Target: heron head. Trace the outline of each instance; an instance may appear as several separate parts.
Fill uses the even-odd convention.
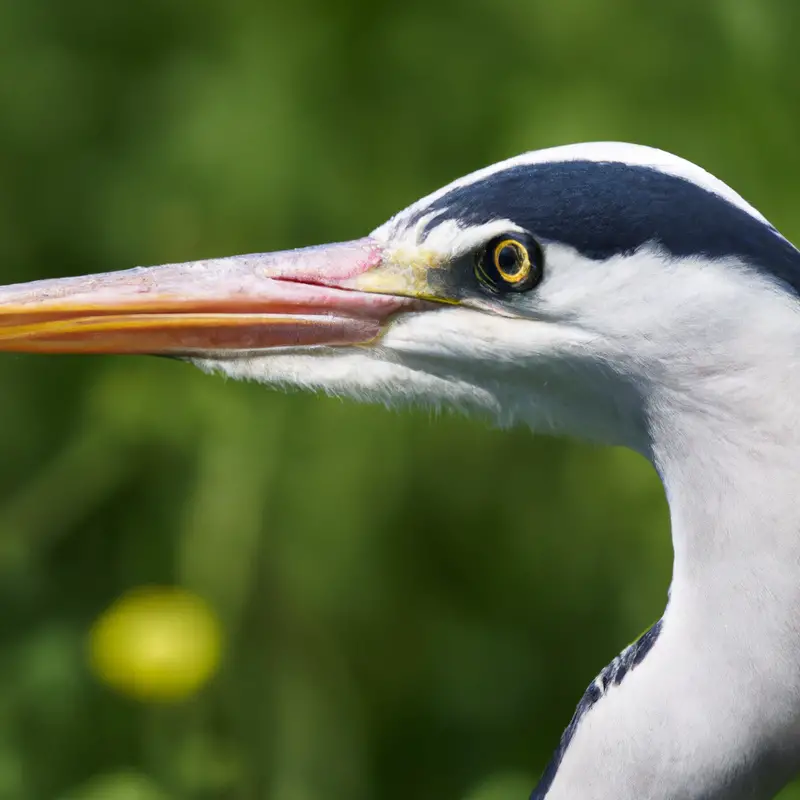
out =
[[[378,402],[419,402],[483,412],[505,425],[521,420],[539,429],[564,431],[648,451],[648,414],[667,396],[680,399],[687,385],[726,379],[736,350],[752,348],[752,326],[781,328],[798,314],[788,288],[798,288],[800,255],[766,220],[727,186],[693,164],[663,152],[634,145],[596,143],[537,151],[475,172],[414,203],[361,240],[277,253],[239,256],[10,286],[0,290],[0,351],[164,354],[187,359],[204,369],[271,384],[314,389]]]

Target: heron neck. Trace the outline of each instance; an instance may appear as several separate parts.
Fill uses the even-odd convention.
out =
[[[756,379],[753,402],[723,400],[700,402],[693,408],[682,408],[652,420],[652,459],[662,479],[670,509],[674,559],[671,606],[684,598],[701,597],[733,605],[768,602],[780,604],[787,614],[800,610],[800,504],[798,500],[800,469],[800,406],[793,399],[799,396],[789,385],[775,387],[773,398],[763,382]]]
[[[735,393],[735,400],[719,397],[677,415],[660,430],[654,425],[654,460],[664,483],[670,508],[674,564],[661,648],[654,648],[657,683],[649,688],[669,699],[663,724],[673,731],[673,756],[682,758],[694,788],[663,795],[691,798],[771,798],[800,768],[800,482],[800,418],[795,401],[800,385],[792,386],[795,375],[785,370],[779,383],[771,383],[769,373],[745,382],[755,392],[750,402],[743,392]],[[659,706],[643,703],[640,713],[645,721]],[[657,676],[658,667],[670,674]]]
[[[773,797],[800,766],[800,422],[788,399],[800,396],[785,386],[766,401],[764,384],[756,384],[761,401],[749,407],[754,413],[742,414],[742,398],[730,409],[727,400],[681,408],[662,403],[671,413],[652,420],[653,459],[665,485],[671,512],[674,549],[674,571],[668,604],[658,634],[619,682],[597,680],[588,690],[544,787],[532,796],[549,800],[668,800],[738,800]]]

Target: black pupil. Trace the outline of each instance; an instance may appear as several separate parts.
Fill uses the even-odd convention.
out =
[[[500,250],[497,256],[497,264],[499,269],[508,274],[513,274],[519,270],[522,262],[520,251],[516,246],[510,245],[506,245]]]

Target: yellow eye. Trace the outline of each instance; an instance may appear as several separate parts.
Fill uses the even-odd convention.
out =
[[[504,239],[495,245],[493,253],[494,266],[501,278],[509,284],[516,284],[526,279],[531,270],[531,261],[527,250],[521,242],[513,239]]]
[[[512,292],[518,293],[527,291],[535,287],[540,281],[543,275],[543,254],[540,245],[532,236],[523,233],[496,237],[478,255],[476,261],[476,275],[480,283],[487,289],[496,294]]]

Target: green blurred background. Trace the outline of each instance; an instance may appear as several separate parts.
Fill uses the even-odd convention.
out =
[[[524,800],[546,763],[583,690],[599,669],[662,612],[670,573],[668,514],[660,486],[649,464],[627,452],[486,429],[480,422],[416,411],[397,412],[227,382],[163,359],[6,356],[0,358],[0,800],[373,800]],[[355,238],[407,204],[464,172],[528,149],[581,140],[620,139],[661,146],[698,162],[733,185],[789,235],[800,239],[800,113],[798,98],[800,4],[792,0],[557,0],[368,1],[150,0],[0,0],[0,279],[2,283]],[[137,702],[97,682],[87,666],[86,639],[93,622],[124,591],[150,584],[181,585],[207,599],[225,627],[226,643],[220,673],[190,700],[167,705]]]

